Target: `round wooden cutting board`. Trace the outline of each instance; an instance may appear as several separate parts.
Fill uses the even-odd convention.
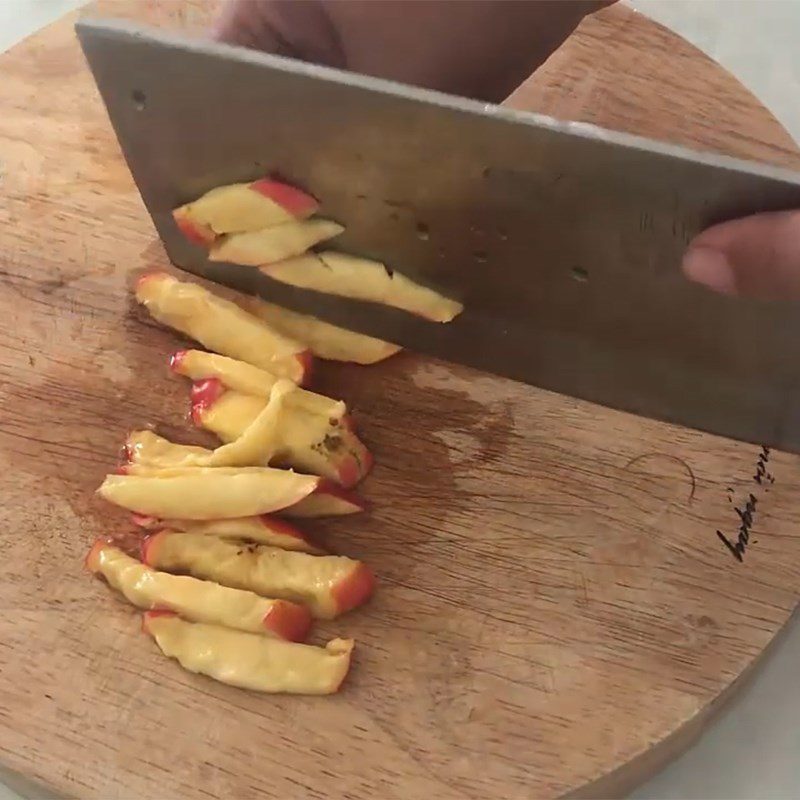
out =
[[[146,319],[129,299],[131,277],[143,267],[168,264],[123,162],[72,32],[72,19],[64,19],[0,57],[0,319],[0,445],[2,506],[0,592],[0,760],[9,774],[61,794],[90,798],[409,798],[521,800],[565,795],[608,796],[647,776],[702,728],[710,713],[751,668],[796,608],[800,583],[800,461],[794,457],[652,422],[431,360],[405,354],[372,369],[325,367],[316,387],[351,403],[378,464],[363,490],[375,506],[369,515],[311,526],[335,550],[366,559],[379,574],[380,590],[368,607],[318,629],[318,640],[337,632],[357,638],[356,665],[342,693],[329,699],[256,696],[184,672],[139,632],[139,616],[81,569],[83,554],[95,536],[124,529],[126,519],[92,496],[129,429],[156,422],[169,434],[186,436],[187,386],[167,374],[166,359],[179,340]],[[667,30],[622,7],[592,18],[511,100],[514,105],[700,147],[792,165],[800,162],[791,140],[765,110],[719,67]],[[101,10],[161,24],[199,29],[209,18],[209,6],[116,0]],[[742,563],[734,559],[716,532],[735,540],[742,512],[748,519],[750,542]]]

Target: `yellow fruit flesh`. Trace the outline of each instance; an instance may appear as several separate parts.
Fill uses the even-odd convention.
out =
[[[345,446],[340,427],[332,425],[326,417],[300,412],[284,416],[284,425],[281,433],[282,441],[276,452],[277,462],[293,466],[300,470],[331,479],[338,482],[340,477],[339,468],[342,459],[351,455]]]
[[[320,492],[309,495],[291,506],[277,512],[282,516],[294,519],[304,519],[350,515],[364,511],[363,506],[343,500],[339,497]]]
[[[276,280],[301,288],[311,289],[325,293],[392,306],[437,322],[449,322],[464,310],[462,304],[443,296],[432,290],[415,283],[398,272],[390,273],[382,263],[331,251],[318,254],[307,254],[263,267],[263,272]]]
[[[161,518],[182,518],[199,520],[220,519],[267,514],[294,504],[315,490],[320,478],[269,468],[211,469],[149,469],[130,465],[128,475],[107,475],[99,490],[100,495],[106,500],[136,513]]]
[[[150,566],[172,572],[186,572],[200,578],[217,581],[223,585],[255,592],[267,596],[280,598],[305,604],[316,618],[331,619],[337,615],[338,608],[331,590],[353,573],[359,562],[343,556],[316,556],[260,545],[242,545],[214,537],[172,532],[157,534],[148,550],[147,562]]]
[[[215,434],[224,442],[233,442],[246,429],[264,408],[264,400],[258,397],[247,395],[234,391],[227,391],[209,406],[203,410],[199,418],[203,428]]]
[[[188,623],[176,617],[146,615],[145,628],[153,637],[164,654],[177,660],[186,670],[205,675],[227,684],[256,691],[275,693],[280,692],[300,694],[329,694],[337,691],[348,672],[353,644],[352,640],[334,639],[324,648],[269,639],[216,626]]]
[[[212,350],[245,361],[281,377],[300,382],[304,376],[304,368],[297,356],[307,349],[299,342],[285,337],[235,304],[214,295],[199,285],[181,282],[165,274],[144,277],[137,285],[136,297],[156,320],[185,334]]]
[[[266,466],[275,455],[281,443],[278,429],[283,427],[283,396],[296,387],[291,382],[282,380],[275,383],[269,402],[263,404],[260,412],[241,432],[235,440],[212,451],[199,447],[175,444],[149,431],[137,431],[128,438],[128,449],[132,462],[158,467],[211,467]]]
[[[132,431],[128,438],[126,444],[129,460],[134,463],[156,467],[163,466],[175,466],[185,460],[198,459],[206,459],[214,452],[202,447],[173,443],[149,430]]]
[[[326,477],[338,482],[340,478],[340,469],[343,459],[354,456],[358,462],[362,453],[348,446],[348,442],[356,437],[333,419],[296,408],[287,408],[281,418],[273,453],[275,464],[287,465],[302,471]],[[200,421],[203,428],[212,432],[227,442],[238,441],[245,431],[250,430],[259,414],[263,414],[263,400],[235,392],[227,392],[200,414]]]
[[[220,234],[255,230],[294,220],[293,216],[278,204],[250,188],[248,183],[239,183],[214,188],[197,200],[181,207],[191,220],[209,226],[215,233]]]
[[[235,440],[216,449],[211,457],[209,466],[234,466],[267,465],[279,453],[284,435],[283,429],[287,415],[283,399],[295,386],[289,381],[280,381],[275,384],[269,399],[258,415],[241,433]]]
[[[317,554],[321,554],[325,552],[300,536],[282,532],[278,526],[274,528],[260,516],[253,516],[219,520],[196,521],[181,519],[170,519],[160,520],[159,528],[201,535],[210,535],[224,538],[245,540],[289,550]]]
[[[193,380],[216,378],[226,387],[235,391],[261,398],[268,398],[277,378],[268,372],[245,362],[213,353],[196,350],[183,351],[175,367],[177,372]],[[339,420],[346,412],[346,406],[343,402],[334,400],[319,394],[299,388],[285,398],[287,405],[302,408],[310,412],[322,414]]]
[[[364,365],[373,364],[388,358],[401,350],[400,346],[342,328],[338,327],[312,316],[298,313],[258,299],[254,298],[247,306],[252,313],[283,334],[302,342],[310,348],[313,354],[323,359],[356,363]]]
[[[263,622],[275,603],[251,592],[232,588],[186,576],[178,576],[155,571],[111,545],[105,545],[98,551],[95,569],[105,577],[109,584],[135,606],[142,609],[165,608],[175,611],[188,620],[220,625],[240,630],[267,635],[273,635]]]
[[[263,398],[268,397],[277,378],[269,372],[239,360],[199,350],[187,350],[181,352],[173,361],[173,369],[178,373],[194,381],[215,378],[219,380],[227,387],[244,393]]]
[[[318,218],[304,221],[293,221],[253,231],[229,235],[214,244],[209,252],[209,259],[213,261],[223,261],[246,266],[259,266],[299,255],[320,242],[333,238],[343,232],[344,228],[336,222]]]

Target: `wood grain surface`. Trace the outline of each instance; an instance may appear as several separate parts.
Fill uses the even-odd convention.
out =
[[[640,419],[446,364],[405,354],[373,369],[326,366],[315,387],[351,403],[378,463],[364,490],[375,506],[369,515],[312,526],[328,546],[368,561],[379,575],[380,589],[369,607],[319,628],[317,637],[340,632],[357,638],[356,665],[343,693],[330,699],[257,697],[183,672],[139,632],[139,616],[82,571],[82,558],[93,537],[125,527],[125,519],[92,496],[129,429],[155,422],[169,435],[187,437],[187,386],[167,374],[166,359],[179,340],[147,320],[131,302],[128,289],[137,270],[167,263],[125,166],[66,18],[0,57],[0,462],[2,563],[0,573],[0,760],[6,770],[55,792],[85,798],[468,798],[515,800],[565,795],[606,796],[621,792],[682,746],[751,667],[795,610],[800,584],[799,459],[774,452],[762,466],[775,479],[755,482],[761,449]],[[710,149],[792,165],[800,162],[788,136],[758,103],[717,65],[661,27],[626,9],[614,8],[591,20],[510,100],[515,105]],[[209,6],[117,0],[103,10],[147,21],[199,29],[208,20]],[[735,539],[750,495],[756,500],[744,563],[733,558],[715,532]]]

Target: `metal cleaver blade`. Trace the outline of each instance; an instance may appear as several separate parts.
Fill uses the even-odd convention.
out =
[[[694,152],[583,124],[563,122],[237,48],[108,21],[81,21],[76,31],[136,183],[171,260],[183,269],[338,324],[402,344],[408,348],[600,404],[734,438],[800,452],[800,309],[794,304],[770,304],[717,297],[682,280],[678,265],[687,242],[708,224],[748,213],[800,206],[800,175],[715,155]],[[170,210],[218,185],[261,177],[268,172],[309,190],[321,200],[323,213],[348,227],[335,248],[376,259],[465,303],[466,311],[450,325],[429,323],[381,305],[351,301],[280,285],[250,268],[208,262],[202,250],[184,241],[172,221]]]

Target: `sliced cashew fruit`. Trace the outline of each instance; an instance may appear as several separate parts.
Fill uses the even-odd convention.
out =
[[[319,695],[332,694],[339,690],[349,670],[354,641],[335,638],[323,648],[309,645],[285,642],[218,626],[186,622],[170,612],[150,611],[143,614],[143,630],[153,638],[164,655],[176,659],[184,669],[241,688],[262,692]]]
[[[199,350],[184,350],[174,353],[170,360],[170,367],[173,372],[189,378],[193,381],[215,380],[225,388],[264,399],[268,398],[278,378],[269,372],[239,360]],[[299,388],[285,397],[287,405],[300,408],[311,413],[322,414],[339,420],[347,411],[345,403]],[[217,384],[216,393],[221,392]]]
[[[319,243],[339,235],[344,231],[344,227],[335,222],[324,219],[312,219],[301,221],[296,220],[258,230],[227,235],[215,241],[209,252],[209,260],[226,262],[246,266],[260,266],[303,254],[310,248]]]
[[[239,630],[269,635],[292,641],[304,641],[311,626],[311,615],[307,608],[289,601],[268,599],[248,591],[227,587],[208,581],[156,571],[138,561],[108,542],[97,540],[86,557],[86,567],[92,572],[101,576],[135,606],[145,610],[158,608],[172,610],[189,621],[220,625]]]
[[[220,234],[252,231],[310,217],[317,211],[318,203],[315,198],[287,184],[265,178],[249,183],[241,183],[222,186],[212,189],[196,200],[173,210],[173,217],[178,227],[188,240],[204,246],[210,246]]]
[[[251,591],[264,596],[281,598],[306,605],[316,618],[331,619],[364,603],[373,594],[375,579],[365,563],[342,556],[329,555],[315,556],[262,545],[244,545],[217,537],[167,531],[161,531],[146,538],[142,546],[142,560],[149,566],[169,572],[185,573],[235,588]]]
[[[281,548],[314,554],[324,554],[323,550],[310,541],[303,533],[292,524],[268,515],[213,520],[161,519],[133,513],[132,518],[133,523],[146,530],[153,532],[168,530],[205,535],[212,535],[224,538],[249,541]]]
[[[283,334],[306,344],[314,355],[323,359],[368,365],[383,361],[403,349],[398,345],[336,326],[310,315],[298,313],[256,298],[248,298],[245,308]]]
[[[288,396],[275,434],[277,438],[271,451],[272,464],[292,467],[307,473],[313,473],[332,480],[346,488],[353,487],[367,475],[373,464],[372,455],[356,434],[350,417],[334,418],[289,406]],[[238,442],[245,432],[250,432],[257,419],[264,414],[264,401],[252,396],[230,391],[221,393],[214,392],[214,398],[210,400],[207,386],[203,383],[193,397],[192,418],[195,424],[218,435],[225,442]],[[197,460],[200,456],[186,452],[186,457]]]
[[[158,272],[142,275],[136,283],[136,298],[156,320],[196,340],[209,349],[254,365],[300,385],[308,379],[313,362],[313,356],[306,346],[275,331],[264,322],[228,300],[218,297],[199,285],[180,281],[166,273]]]
[[[276,280],[299,288],[315,290],[324,293],[391,306],[436,322],[450,322],[463,311],[463,305],[413,281],[396,271],[390,271],[383,263],[332,251],[327,251],[320,253],[310,253],[259,268],[263,273]]]
[[[265,467],[219,468],[181,468],[159,469],[130,464],[123,469],[123,474],[108,475],[98,491],[103,498],[112,503],[135,513],[162,518],[182,518],[196,520],[214,520],[268,514],[296,504],[317,489],[322,481],[319,477]]]

